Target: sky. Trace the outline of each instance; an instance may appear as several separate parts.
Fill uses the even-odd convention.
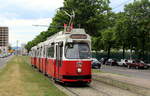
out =
[[[17,39],[19,41],[19,45],[26,43],[29,41],[33,40],[40,32],[48,30],[47,29],[47,27],[37,27],[32,25],[47,25],[47,26],[52,22],[52,18],[53,18],[56,12],[59,7],[63,6],[63,0],[0,0],[0,26],[5,26],[9,27],[9,42],[11,46],[16,46]],[[134,1],[132,0],[109,0],[111,1],[110,5],[113,9],[114,12],[118,12],[123,11],[123,8],[124,4],[127,4]]]

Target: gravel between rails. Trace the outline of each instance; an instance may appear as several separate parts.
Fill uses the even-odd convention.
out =
[[[56,87],[64,92],[69,96],[81,96],[79,95],[70,89],[66,87],[65,88],[62,84],[53,82],[53,83]]]
[[[63,86],[60,84],[55,84],[56,86],[57,87],[61,90],[65,92],[67,94],[69,95],[67,96],[142,96],[135,93],[131,92],[127,90],[122,89],[109,85],[103,83],[95,80],[93,80],[91,84],[88,86]]]

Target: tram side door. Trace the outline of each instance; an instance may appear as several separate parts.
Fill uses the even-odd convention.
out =
[[[61,43],[58,43],[58,45],[56,45],[56,71],[55,75],[56,73],[56,78],[58,78],[59,80],[60,72],[60,68],[62,64],[62,48],[63,48]]]

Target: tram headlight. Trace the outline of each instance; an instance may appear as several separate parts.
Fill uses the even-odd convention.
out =
[[[81,67],[80,69],[79,67],[77,70],[78,73],[81,73],[82,71]]]

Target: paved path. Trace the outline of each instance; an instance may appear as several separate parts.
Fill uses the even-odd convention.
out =
[[[13,57],[11,56],[4,58],[0,58],[0,68],[1,68],[5,65],[8,60],[11,60],[9,59]]]
[[[125,76],[140,78],[150,80],[150,69],[137,69],[139,70],[135,69],[129,69],[125,67],[113,66],[111,66],[103,65],[101,70],[104,72],[108,72],[118,74],[127,75]]]

